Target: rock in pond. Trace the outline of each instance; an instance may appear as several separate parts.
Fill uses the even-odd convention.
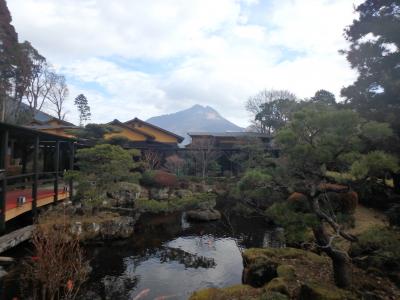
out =
[[[187,211],[186,215],[189,220],[204,222],[209,221],[213,221],[221,219],[221,214],[218,210],[212,209],[200,209],[196,210],[193,210]]]
[[[134,232],[134,226],[137,220],[133,217],[127,216],[116,216],[102,219],[100,218],[90,221],[90,220],[75,221],[71,226],[71,232],[74,234],[78,234],[82,240],[107,240],[122,239],[130,237]]]

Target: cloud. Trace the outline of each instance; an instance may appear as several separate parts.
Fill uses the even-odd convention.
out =
[[[317,89],[326,88],[338,95],[341,88],[355,80],[355,74],[338,50],[346,47],[342,30],[356,17],[353,13],[353,0],[272,0],[266,1],[244,0],[161,0],[143,1],[121,0],[117,1],[97,0],[12,0],[9,4],[20,39],[30,40],[59,70],[67,75],[72,96],[82,93],[88,96],[92,109],[93,121],[104,122],[117,118],[123,120],[137,116],[145,119],[163,113],[170,113],[197,103],[212,106],[232,121],[242,126],[248,125],[248,117],[244,109],[245,100],[262,88],[289,89],[301,97],[310,97]],[[77,115],[71,112],[70,119],[76,121]],[[70,111],[75,111],[70,101]]]

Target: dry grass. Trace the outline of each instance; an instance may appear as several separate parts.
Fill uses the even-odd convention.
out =
[[[374,209],[368,208],[362,205],[358,205],[355,211],[354,215],[355,223],[353,228],[346,229],[345,231],[350,234],[357,236],[361,234],[369,229],[374,228],[382,228],[387,226],[388,222],[386,216],[382,213]],[[346,251],[350,250],[351,243],[344,239],[337,239],[335,242],[335,246]],[[326,229],[333,234],[330,228]]]
[[[49,211],[40,215],[39,223],[43,226],[57,225],[64,224],[70,224],[78,222],[99,223],[105,221],[112,220],[119,216],[119,214],[114,212],[98,212],[94,214],[85,213],[84,215],[69,214],[63,210],[59,210],[55,211]]]
[[[387,226],[388,222],[386,217],[383,213],[373,209],[360,205],[358,205],[354,215],[355,221],[355,227],[349,230],[350,233],[354,235],[358,235],[373,227],[383,227]]]

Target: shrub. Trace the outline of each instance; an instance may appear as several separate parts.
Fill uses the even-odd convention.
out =
[[[245,191],[252,190],[263,187],[265,187],[267,183],[271,181],[271,176],[262,172],[262,171],[255,169],[246,172],[245,174],[239,182],[239,187],[241,191]]]
[[[285,234],[286,242],[290,244],[299,244],[303,242],[308,241],[310,236],[309,228],[313,225],[319,222],[313,213],[304,213],[296,212],[292,206],[292,203],[286,202],[284,203],[275,203],[266,211],[266,215],[270,218],[277,224],[281,226],[285,229]]]
[[[174,174],[159,170],[153,171],[148,170],[143,173],[142,177],[141,182],[144,186],[151,187],[163,188],[167,187],[170,188],[174,188],[178,186],[178,183],[177,176]]]
[[[34,249],[34,256],[24,261],[22,265],[23,271],[21,280],[23,293],[27,293],[35,299],[76,299],[81,286],[87,279],[89,271],[89,263],[84,258],[82,249],[80,246],[78,237],[71,235],[66,224],[61,224],[58,226],[46,226],[38,224],[33,234],[32,241]]]
[[[353,257],[362,257],[362,260],[354,260],[358,265],[365,268],[369,268],[372,267],[378,269],[383,272],[397,272],[400,268],[400,234],[398,231],[387,228],[371,228],[360,235],[357,243],[353,243],[349,254]]]
[[[307,198],[304,194],[296,192],[293,192],[287,200],[292,209],[299,212],[310,212],[310,206]]]
[[[175,198],[168,201],[159,201],[155,200],[139,199],[137,202],[137,207],[142,210],[153,213],[170,212],[182,210],[192,208],[194,209],[199,208],[210,208],[215,206],[216,202],[216,195],[211,193],[200,193],[192,195],[188,195],[182,198]]]

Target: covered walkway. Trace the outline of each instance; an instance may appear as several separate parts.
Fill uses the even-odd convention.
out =
[[[33,218],[37,217],[37,208],[46,205],[69,198],[72,193],[72,182],[64,182],[63,178],[64,170],[73,169],[75,146],[75,140],[67,137],[50,134],[23,127],[0,122],[0,232],[4,232],[6,227],[6,222],[17,217],[22,214],[32,211]]]

